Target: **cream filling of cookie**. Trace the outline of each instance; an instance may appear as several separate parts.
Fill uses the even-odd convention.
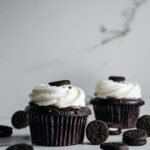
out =
[[[118,128],[111,128],[113,127],[109,128],[109,131],[118,131]]]

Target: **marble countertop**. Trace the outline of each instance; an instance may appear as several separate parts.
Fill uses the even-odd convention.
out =
[[[12,136],[8,138],[1,138],[0,141],[0,150],[4,150],[10,145],[12,145],[18,143],[26,143],[31,144],[31,140],[30,135],[29,128],[26,128],[24,129],[19,130],[15,129],[13,131],[13,136]],[[48,147],[34,146],[34,149],[37,150],[50,150],[48,149],[55,150],[62,150],[60,149],[67,150],[92,150],[98,150],[100,149],[100,145],[94,145],[90,144],[86,137],[86,135],[83,144],[76,145],[63,147]],[[132,150],[149,150],[150,144],[150,138],[147,138],[147,144],[143,146],[135,147],[137,146],[130,146],[129,149]],[[122,134],[118,136],[109,136],[109,139],[108,137],[107,142],[117,141],[121,141],[122,139]],[[5,119],[0,119],[0,124],[11,125],[9,117]],[[94,120],[94,116],[92,112],[92,115],[88,118],[88,122]],[[143,109],[145,110],[141,112],[141,115],[146,113],[144,113],[146,109]],[[92,111],[93,113],[93,110]]]

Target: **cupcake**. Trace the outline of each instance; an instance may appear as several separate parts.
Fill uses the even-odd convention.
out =
[[[85,106],[85,95],[84,91],[80,88],[70,84],[70,81],[66,80],[61,81],[53,82],[52,82],[48,84],[42,84],[33,88],[32,92],[29,96],[31,100],[30,100],[29,104],[26,108],[26,112],[28,113],[29,119],[29,124],[32,142],[33,144],[45,146],[64,146],[78,144],[83,142],[84,136],[84,132],[88,115],[92,112],[90,110],[89,108]]]
[[[96,86],[95,93],[95,97],[91,100],[91,104],[93,105],[94,110],[96,119],[101,120],[108,122],[111,122],[120,124],[122,128],[132,128],[136,126],[136,123],[139,116],[140,110],[140,105],[141,107],[144,103],[144,102],[141,98],[141,90],[140,86],[136,83],[132,82],[127,82],[124,77],[111,76],[108,80],[99,81]]]

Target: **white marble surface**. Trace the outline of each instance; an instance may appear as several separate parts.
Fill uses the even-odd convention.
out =
[[[12,145],[18,143],[24,143],[31,144],[31,140],[30,135],[29,128],[27,128],[25,129],[18,130],[14,129],[14,133],[12,137],[6,138],[0,138],[0,150],[4,150],[8,147],[3,145]],[[100,146],[98,145],[93,145],[87,140],[86,135],[83,144],[75,145],[71,146],[59,147],[51,147],[35,146],[34,144],[34,149],[37,150],[70,150],[99,150],[100,148]],[[129,150],[149,150],[150,144],[150,138],[147,138],[147,144],[143,146],[131,146],[130,145]],[[122,134],[118,136],[109,136],[109,137],[106,142],[118,141],[122,141]],[[11,125],[10,120],[11,119],[2,119],[4,120],[0,120],[0,122],[6,125]],[[88,106],[90,107],[92,111],[92,115],[90,115],[88,119],[88,123],[93,120],[95,119],[93,113],[93,111],[92,106]],[[146,109],[141,109],[141,115],[148,113]]]
[[[35,85],[61,79],[70,79],[72,83],[81,87],[85,90],[87,96],[92,96],[94,92],[94,88],[97,81],[98,80],[106,79],[109,75],[124,75],[129,80],[136,81],[142,86],[144,99],[150,97],[149,88],[150,90],[150,72],[149,67],[150,61],[149,56],[150,40],[150,4],[149,0],[12,0],[0,0],[0,73],[0,94],[1,98],[0,103],[0,118],[11,117],[12,113],[19,109],[23,109],[29,101],[28,94]]]

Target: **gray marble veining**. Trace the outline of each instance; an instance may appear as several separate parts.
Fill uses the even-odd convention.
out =
[[[130,0],[131,2],[130,6],[121,12],[121,16],[122,16],[124,21],[121,27],[117,27],[121,29],[109,29],[103,25],[100,25],[100,34],[102,34],[102,39],[100,43],[93,46],[93,49],[97,49],[98,47],[106,44],[120,38],[125,37],[130,31],[131,33],[131,26],[133,21],[134,21],[136,14],[138,10],[144,3],[148,1],[149,0]]]

